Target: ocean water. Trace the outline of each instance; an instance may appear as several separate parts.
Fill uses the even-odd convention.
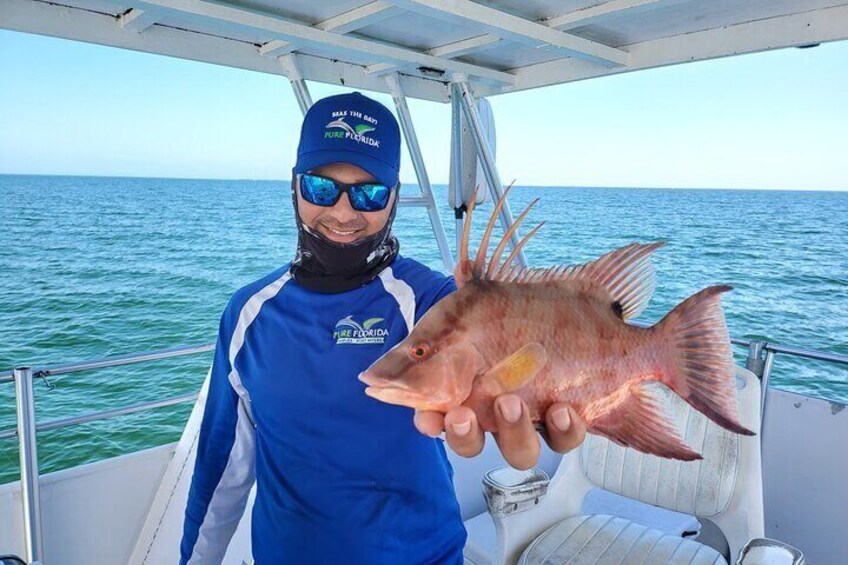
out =
[[[279,267],[292,257],[296,236],[288,182],[13,176],[0,176],[0,370],[27,365],[40,366],[214,341],[219,317],[230,295],[241,286]],[[656,253],[657,290],[642,320],[655,322],[678,302],[707,285],[725,283],[735,286],[723,301],[732,336],[754,338],[848,354],[848,193],[762,191],[515,187],[510,203],[516,215],[534,196],[542,196],[530,219],[547,223],[527,249],[528,260],[535,266],[586,261],[631,241],[667,240],[668,245]],[[198,391],[212,357],[209,353],[176,359],[58,376],[35,384],[38,422]],[[39,434],[39,462],[43,473],[177,440],[192,405],[186,404]],[[775,386],[848,402],[848,370],[836,365],[777,355],[772,381]],[[442,266],[425,211],[402,207],[395,224],[402,252],[438,269]],[[0,439],[0,484],[17,478],[18,459],[16,439]],[[14,385],[0,383],[0,431],[15,425]],[[444,187],[436,187],[441,214],[453,246],[453,223]],[[407,195],[418,189],[406,186]]]

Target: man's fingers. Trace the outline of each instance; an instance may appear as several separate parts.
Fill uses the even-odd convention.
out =
[[[445,414],[433,411],[416,411],[414,417],[414,423],[419,432],[430,437],[438,437],[444,430],[449,446],[458,454],[465,457],[473,457],[480,453],[483,447],[485,438],[483,432],[478,424],[475,413],[467,407],[458,407]]]
[[[444,423],[447,441],[452,450],[464,457],[473,457],[480,453],[484,445],[485,439],[484,434],[479,425],[475,413],[469,408],[461,406],[449,411],[444,418]]]
[[[423,411],[415,410],[414,423],[419,432],[430,437],[438,437],[444,429],[444,414],[433,411]]]
[[[545,415],[546,431],[545,438],[550,448],[559,453],[567,453],[580,445],[585,438],[586,432],[585,423],[574,410],[564,403],[557,403],[550,406]]]
[[[516,469],[529,469],[537,463],[540,452],[540,446],[537,433],[524,402],[517,395],[506,394],[496,398],[494,414],[498,433],[494,436],[506,461]],[[461,405],[445,414],[433,411],[415,411],[414,424],[421,433],[435,438],[444,431],[447,442],[453,451],[464,457],[472,457],[480,454],[485,442],[485,435],[478,423],[475,412]],[[586,427],[579,415],[565,403],[557,403],[550,406],[545,415],[545,440],[554,452],[567,453],[580,445],[585,439]]]
[[[498,432],[495,437],[499,447],[506,461],[514,468],[523,470],[531,468],[537,463],[540,451],[538,435],[530,418],[529,412],[523,401],[517,396],[510,394],[506,394],[497,398],[495,402],[495,419]]]

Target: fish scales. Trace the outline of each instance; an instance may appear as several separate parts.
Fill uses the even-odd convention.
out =
[[[534,421],[542,421],[547,408],[554,402],[568,402],[586,423],[587,430],[647,453],[686,461],[702,457],[683,442],[670,420],[661,413],[661,404],[645,384],[657,380],[722,427],[744,435],[754,434],[739,423],[731,348],[719,298],[730,286],[710,286],[683,301],[650,329],[627,324],[645,308],[656,285],[650,255],[665,243],[630,244],[583,265],[524,270],[511,264],[516,255],[542,224],[526,234],[502,263],[500,259],[507,242],[536,201],[524,210],[487,260],[488,241],[509,188],[493,210],[474,261],[469,257],[468,246],[474,198],[468,210],[455,274],[458,290],[433,306],[404,339],[360,375],[368,395],[385,402],[421,409],[445,412],[460,405],[471,407],[484,430],[495,431],[494,398],[510,391],[524,400]]]
[[[476,298],[473,308],[465,313],[469,326],[481,329],[472,339],[488,366],[494,366],[500,359],[503,351],[511,351],[516,343],[538,342],[547,350],[548,362],[534,378],[514,392],[525,400],[534,420],[540,420],[547,409],[553,402],[566,402],[579,412],[584,412],[591,399],[610,395],[627,382],[649,380],[661,370],[656,354],[657,344],[650,330],[626,325],[604,302],[588,299],[585,293],[576,292],[575,283],[563,281],[524,285],[493,283],[479,283],[473,294]],[[486,406],[487,398],[476,399],[473,393],[467,404],[475,404],[475,411],[482,415],[480,422],[484,429],[495,430],[493,416]]]

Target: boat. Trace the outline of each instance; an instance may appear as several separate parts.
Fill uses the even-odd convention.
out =
[[[323,2],[255,0],[0,0],[0,28],[85,42],[278,75],[289,81],[302,111],[311,105],[308,81],[391,94],[418,180],[421,195],[403,198],[401,204],[426,208],[446,271],[455,263],[417,140],[407,98],[452,104],[452,201],[458,236],[478,165],[491,197],[497,200],[503,186],[495,163],[485,98],[628,72],[778,49],[804,47],[848,39],[848,0],[553,0],[472,2],[465,0],[328,0]],[[837,565],[848,563],[848,412],[845,403],[773,388],[768,380],[776,363],[790,356],[846,365],[848,356],[759,340],[732,340],[746,351],[746,363],[736,371],[743,422],[759,432],[753,439],[724,436],[679,404],[675,413],[688,438],[706,447],[704,465],[657,460],[593,436],[565,457],[544,450],[537,468],[523,473],[507,468],[492,442],[473,460],[452,456],[456,491],[469,534],[467,563],[539,563],[549,558],[594,563],[630,563],[636,550],[671,563],[754,563],[758,555],[773,556],[762,562]],[[211,351],[212,345],[206,344],[57,365],[13,368],[0,373],[0,386],[15,386],[17,426],[0,432],[0,438],[18,438],[22,478],[0,487],[0,557],[0,562],[57,565],[160,564],[178,561],[183,514],[206,391],[54,421],[37,421],[32,388],[36,379]],[[39,473],[36,434],[40,432],[185,402],[195,402],[180,441],[47,474]],[[250,563],[250,514],[247,510],[231,543],[224,563]],[[507,202],[499,215],[503,228],[512,225],[514,218]]]

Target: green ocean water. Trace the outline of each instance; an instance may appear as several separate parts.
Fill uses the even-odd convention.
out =
[[[295,233],[288,182],[13,176],[0,176],[0,370],[25,365],[40,366],[214,341],[220,315],[230,295],[241,286],[279,267],[293,256]],[[710,284],[728,283],[736,289],[723,300],[732,336],[754,338],[848,354],[848,193],[822,192],[515,187],[511,201],[516,214],[536,195],[542,198],[531,217],[547,224],[526,250],[530,263],[537,266],[585,261],[628,242],[664,239],[669,244],[656,254],[657,290],[642,320],[654,322],[685,297]],[[40,422],[198,391],[208,368],[212,353],[176,359],[58,376],[36,384],[36,411]],[[177,440],[190,410],[190,403],[38,434],[39,464],[44,473]],[[778,354],[771,383],[779,387],[848,403],[848,368]],[[436,268],[442,267],[427,215],[422,209],[402,208],[395,225],[402,253]],[[18,457],[16,439],[0,439],[0,484],[17,479]],[[15,425],[14,385],[0,383],[0,432]],[[444,186],[436,188],[440,211],[453,245],[453,221]],[[417,187],[404,187],[413,196]]]

